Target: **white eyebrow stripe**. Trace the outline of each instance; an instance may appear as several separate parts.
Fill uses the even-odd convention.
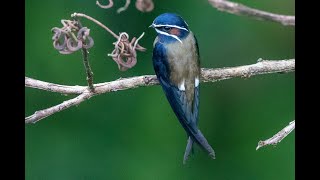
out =
[[[157,29],[154,29],[159,33],[165,35],[170,36],[176,39],[182,44],[182,42],[176,35],[172,35],[165,32],[161,31]]]
[[[175,25],[164,24],[163,26],[163,24],[159,24],[157,25],[153,23],[153,26],[156,27],[160,27],[165,26],[172,27],[184,30],[189,32],[186,28]]]

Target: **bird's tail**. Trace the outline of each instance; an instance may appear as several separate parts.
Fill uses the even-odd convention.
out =
[[[210,157],[213,159],[215,159],[215,153],[214,151],[203,135],[199,129],[197,133],[192,133],[193,138],[192,136],[191,138],[189,135],[186,148],[183,161],[183,163],[184,165],[189,157],[190,153],[193,149],[193,145],[194,141],[201,146],[201,148],[208,152]]]
[[[183,164],[186,164],[186,162],[188,159],[190,155],[190,152],[194,153],[193,152],[193,141],[189,135],[187,142],[187,144],[183,160]]]

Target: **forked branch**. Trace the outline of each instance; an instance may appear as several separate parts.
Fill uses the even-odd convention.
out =
[[[149,86],[155,85],[159,83],[155,75],[144,75],[135,77],[120,79],[114,81],[96,84],[94,84],[95,90],[91,92],[88,86],[68,86],[45,82],[26,77],[25,78],[25,86],[27,87],[39,89],[64,94],[78,94],[77,97],[64,102],[58,105],[42,110],[36,112],[32,115],[25,118],[25,123],[35,123],[40,120],[53,114],[78,104],[96,95],[122,90],[138,88],[138,87]],[[247,78],[253,76],[262,74],[275,73],[279,73],[290,72],[295,71],[295,59],[283,60],[265,60],[259,59],[257,63],[249,65],[240,66],[236,67],[224,68],[212,69],[202,68],[201,73],[201,82],[212,82],[234,78],[238,77]]]
[[[268,12],[255,9],[246,6],[239,3],[236,3],[225,0],[209,0],[209,3],[216,8],[221,11],[224,11],[229,13],[238,15],[243,16],[247,16],[260,20],[264,20],[276,22],[283,24],[281,25],[290,26],[295,26],[295,16],[281,15]]]
[[[295,120],[293,120],[293,121],[288,124],[290,125],[288,125],[272,137],[268,139],[263,141],[259,141],[257,146],[256,149],[257,150],[262,147],[268,145],[275,145],[281,141],[282,140],[295,129]]]

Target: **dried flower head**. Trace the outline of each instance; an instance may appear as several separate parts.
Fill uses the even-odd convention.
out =
[[[87,49],[91,48],[94,44],[93,38],[89,36],[91,30],[86,27],[82,27],[79,21],[73,20],[60,20],[63,25],[63,28],[59,28],[55,27],[51,29],[54,34],[52,38],[54,48],[58,50],[61,54],[70,54],[82,48],[86,48]]]
[[[154,4],[152,0],[137,0],[135,6],[136,4],[136,7],[139,11],[144,12],[149,12],[153,10],[154,8]]]
[[[108,56],[111,56],[112,58],[118,65],[119,70],[124,71],[128,70],[128,69],[133,67],[137,63],[137,59],[136,50],[143,51],[147,50],[139,45],[138,46],[138,41],[143,37],[144,33],[142,33],[142,34],[138,39],[134,37],[131,41],[130,43],[129,39],[129,35],[127,33],[123,32],[122,33],[121,32],[117,41],[113,43],[115,46],[115,48],[110,55],[109,53]]]
[[[144,33],[141,34],[139,38],[133,37],[131,41],[129,41],[129,35],[123,31],[119,36],[116,34],[110,29],[97,20],[85,14],[81,13],[76,13],[76,12],[71,15],[72,18],[76,19],[79,25],[79,27],[81,27],[79,19],[81,17],[85,18],[95,23],[104,29],[114,37],[118,40],[112,44],[116,47],[115,48],[110,55],[109,53],[108,56],[111,56],[114,61],[118,64],[119,70],[124,71],[128,70],[128,69],[133,67],[137,62],[137,55],[136,50],[144,52],[147,49],[138,44],[138,41],[143,37]],[[90,39],[89,33],[89,29],[86,28],[78,31],[78,35],[77,38],[80,39],[83,37],[87,36],[88,42],[82,43],[85,48],[87,44],[90,48],[93,44],[93,41],[91,37]]]

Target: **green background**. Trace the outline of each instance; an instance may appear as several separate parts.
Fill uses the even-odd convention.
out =
[[[269,146],[256,151],[257,142],[270,137],[295,118],[295,73],[286,73],[255,76],[247,79],[239,78],[213,83],[201,83],[199,126],[216,153],[216,160],[211,159],[197,146],[195,154],[186,165],[181,164],[186,143],[186,135],[171,109],[159,85],[99,95],[74,107],[53,115],[35,124],[25,124],[25,171],[26,179],[35,180],[123,179],[189,180],[200,179],[243,179],[248,180],[295,179],[295,131],[275,147]],[[149,13],[143,13],[137,10],[133,1],[127,10],[118,15],[116,9],[124,5],[125,1],[115,1],[112,9],[101,9],[91,0],[52,0],[48,1],[26,0],[25,33],[26,76],[44,81],[69,85],[87,85],[80,51],[70,55],[61,55],[53,48],[51,28],[62,27],[60,20],[69,18],[73,12],[85,13],[97,19],[117,33],[126,31],[131,38],[145,32],[145,36],[139,43],[148,49],[145,53],[138,52],[138,62],[135,67],[125,72],[119,72],[117,65],[106,55],[112,52],[115,39],[101,28],[87,20],[82,20],[83,24],[91,29],[90,33],[96,43],[90,50],[90,61],[94,74],[94,83],[112,81],[122,77],[128,77],[154,73],[152,65],[152,44],[156,34],[149,26],[155,17],[164,12],[176,12],[182,16],[196,35],[199,43],[202,67],[214,68],[229,67],[256,63],[258,58],[269,59],[287,59],[295,57],[295,28],[283,26],[277,23],[256,20],[221,12],[214,8],[205,0],[174,1],[168,0],[155,1],[155,9]],[[29,88],[25,88],[25,116],[31,115],[34,111],[50,107],[73,97]],[[262,0],[258,1],[240,0],[239,2],[255,8],[281,14],[294,15],[295,2],[291,0]]]

